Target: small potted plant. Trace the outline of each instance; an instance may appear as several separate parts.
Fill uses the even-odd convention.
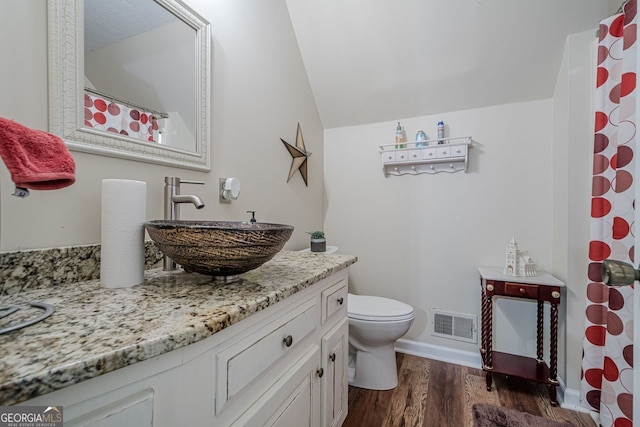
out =
[[[311,235],[310,244],[310,248],[311,252],[326,252],[326,242],[325,235],[323,231],[314,231],[306,233]]]

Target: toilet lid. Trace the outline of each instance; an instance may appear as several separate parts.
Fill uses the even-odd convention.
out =
[[[359,320],[378,321],[397,321],[410,319],[414,317],[414,310],[412,306],[396,300],[380,297],[348,294],[348,317]]]

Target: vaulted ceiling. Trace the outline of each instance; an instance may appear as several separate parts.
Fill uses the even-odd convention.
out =
[[[548,98],[552,96],[561,62],[567,35],[589,30],[597,28],[599,21],[615,12],[621,1],[609,0],[326,0],[319,1],[286,0],[300,49],[324,128],[330,128],[392,120],[488,106]]]
[[[90,52],[135,35],[143,33],[175,21],[176,17],[152,0],[138,0],[134,1],[128,0],[84,0],[84,36],[85,52]]]
[[[300,50],[324,128],[329,128],[385,121],[502,104],[548,98],[552,96],[565,45],[567,35],[589,30],[595,30],[600,20],[616,12],[622,0],[286,0]],[[84,0],[88,10],[110,5],[108,13],[128,10],[128,0]],[[142,22],[153,23],[147,7],[146,20],[135,19],[134,28],[140,33]],[[119,22],[126,24],[129,18],[141,15],[128,11]],[[87,41],[87,48],[97,48],[90,43],[103,44],[112,40]],[[103,20],[99,18],[88,28],[99,28]],[[125,30],[114,26],[114,33],[120,37]],[[105,29],[96,32],[104,37]],[[101,16],[99,11],[89,16]]]

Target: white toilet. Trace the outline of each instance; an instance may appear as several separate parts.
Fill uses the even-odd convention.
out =
[[[395,388],[398,384],[395,350],[395,342],[408,331],[415,317],[413,306],[394,300],[380,297],[348,294],[349,348],[349,366],[348,381],[350,385],[361,388],[376,390],[387,390]]]

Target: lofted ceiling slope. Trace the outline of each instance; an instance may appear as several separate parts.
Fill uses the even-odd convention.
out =
[[[325,129],[399,119],[552,97],[567,35],[593,29],[595,34],[599,21],[615,12],[621,2],[610,0],[363,0],[286,0],[294,30],[323,125]]]

